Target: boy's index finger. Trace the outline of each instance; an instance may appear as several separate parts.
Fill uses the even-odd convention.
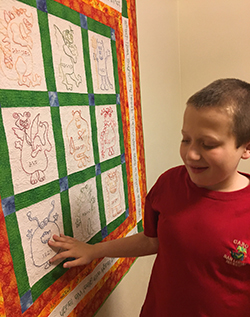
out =
[[[61,236],[59,236],[55,234],[51,237],[56,241],[60,241],[63,236],[59,235]]]
[[[63,235],[65,234],[60,234],[60,236],[59,236],[55,234],[51,237],[56,241],[63,242],[69,242],[75,239],[69,236]]]
[[[69,246],[67,242],[56,241],[50,240],[49,239],[48,244],[52,249],[54,249],[52,248],[67,250],[69,249]]]
[[[67,250],[68,248],[69,247],[65,244],[67,243],[55,241],[53,240],[49,240],[48,243],[49,247],[54,251],[58,254],[57,255],[61,253],[63,251]]]
[[[48,241],[49,246],[54,246],[59,247],[59,244],[57,243],[66,243],[65,236],[60,237],[62,236],[60,236],[54,235],[51,237],[53,238]]]

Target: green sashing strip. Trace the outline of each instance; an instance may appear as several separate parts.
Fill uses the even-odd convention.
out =
[[[77,25],[80,26],[80,17],[79,13],[57,2],[49,0],[48,2],[47,0],[47,9],[48,13],[49,13],[65,20],[72,22],[72,23]]]
[[[122,164],[122,172],[123,176],[124,190],[125,201],[126,209],[130,208],[129,207],[128,200],[128,192],[127,177],[126,164]]]
[[[68,184],[69,188],[70,188],[76,185],[81,184],[85,182],[91,178],[95,177],[95,166],[91,166],[91,167],[85,169],[81,171],[77,172],[73,174],[68,175]]]
[[[96,181],[97,193],[98,198],[99,214],[100,218],[101,228],[104,228],[106,225],[106,219],[104,203],[103,195],[102,184],[101,175],[97,175],[96,177]]]
[[[60,106],[64,106],[79,105],[89,105],[89,101],[88,94],[74,93],[62,92],[58,92],[57,95],[58,95],[58,99]]]
[[[18,0],[21,2],[30,6],[32,6],[36,8],[37,8],[37,5],[36,0]]]
[[[24,295],[30,288],[30,287],[26,270],[24,254],[23,252],[21,239],[19,231],[18,222],[17,223],[16,213],[13,213],[5,217],[5,219],[8,235],[10,250],[12,258],[15,273],[16,277],[19,295],[20,297]]]
[[[0,163],[0,176],[1,174],[0,181],[0,194],[2,199],[14,195],[13,185],[12,180],[12,175],[9,160],[9,156],[7,143],[3,124],[1,108],[0,111],[0,158],[1,156]]]
[[[52,55],[50,36],[49,30],[48,15],[44,12],[38,10],[38,16],[40,31],[41,42],[42,48],[44,67],[46,82],[48,91],[56,91],[56,86],[54,73],[54,69]]]
[[[49,183],[27,191],[22,193],[16,194],[15,197],[15,201],[16,211],[20,210],[27,207],[37,203],[48,198],[60,193],[60,188],[58,179],[54,181]]]
[[[47,91],[43,92],[39,91],[32,91],[4,90],[0,90],[0,99],[1,107],[6,107],[4,108],[11,107],[40,107],[49,106],[49,98],[48,93]]]
[[[71,218],[71,212],[69,199],[68,190],[64,190],[66,191],[61,192],[60,197],[61,197],[61,201],[63,220],[64,230],[64,234],[69,236],[73,236],[73,232]]]
[[[89,244],[94,244],[102,241],[103,240],[101,231],[100,230],[97,234],[88,241],[86,242]]]
[[[60,114],[59,107],[51,107],[51,114],[52,122],[56,152],[59,178],[65,177],[67,175],[67,171],[65,153],[64,140],[63,140],[61,123],[60,118]]]
[[[103,173],[111,169],[120,165],[121,165],[121,157],[120,155],[118,156],[113,158],[105,161],[101,163],[101,169],[102,173]]]
[[[120,105],[117,105],[116,109],[117,109],[118,125],[118,129],[120,144],[120,149],[121,153],[124,153],[125,152],[124,139],[123,130],[122,117]]]
[[[110,27],[103,24],[88,17],[87,18],[88,29],[91,31],[99,34],[109,38],[111,37],[111,34]]]
[[[97,128],[96,119],[95,110],[95,106],[90,106],[90,117],[91,121],[92,137],[93,150],[94,154],[94,158],[95,164],[98,164],[100,161],[99,155],[98,142]]]
[[[88,35],[88,31],[82,28],[81,30],[82,34],[82,43],[84,60],[85,72],[87,85],[88,93],[93,93],[93,86],[92,77],[91,66],[89,50],[89,44]]]
[[[111,40],[111,45],[113,60],[114,79],[115,83],[115,88],[116,94],[119,94],[120,92],[119,82],[118,71],[118,64],[116,48],[116,41]]]
[[[61,263],[54,268],[54,269],[44,276],[36,283],[32,286],[31,291],[33,302],[48,288],[65,273],[65,270],[62,265],[64,264],[62,263]]]
[[[128,18],[127,5],[127,1],[126,0],[122,0],[122,16],[126,18]]]
[[[123,212],[120,216],[113,221],[109,223],[107,227],[108,231],[108,234],[112,233],[116,228],[124,222],[126,218],[125,217],[125,212]]]
[[[96,106],[103,105],[109,105],[116,104],[116,94],[95,94],[95,104]]]
[[[143,226],[143,222],[141,219],[137,224],[137,226],[138,232],[142,232],[144,230]]]

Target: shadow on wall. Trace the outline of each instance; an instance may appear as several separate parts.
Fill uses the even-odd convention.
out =
[[[96,317],[138,317],[145,298],[148,284],[153,264],[155,259],[155,255],[151,256],[143,257],[137,259],[131,268],[126,276],[122,279],[122,285],[120,284],[116,287],[115,292],[112,293],[104,304],[95,316]],[[138,292],[138,283],[140,283],[140,288],[140,292]],[[146,291],[141,291],[142,289]]]

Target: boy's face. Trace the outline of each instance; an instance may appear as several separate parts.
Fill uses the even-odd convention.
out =
[[[242,146],[236,149],[236,142],[231,130],[232,120],[225,110],[217,108],[210,108],[196,109],[193,105],[188,105],[185,111],[182,131],[183,137],[181,144],[180,151],[181,156],[191,179],[197,186],[206,188],[211,190],[224,191],[230,191],[239,189],[247,185],[246,183],[247,179],[237,172],[237,167],[241,158],[248,158],[244,157],[246,147]]]

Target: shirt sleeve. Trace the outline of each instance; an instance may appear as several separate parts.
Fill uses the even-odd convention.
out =
[[[156,188],[155,184],[146,197],[145,205],[144,218],[144,234],[149,237],[156,237],[158,236],[157,231],[158,222],[159,212],[156,210],[154,210],[153,205],[155,195],[154,195]]]

